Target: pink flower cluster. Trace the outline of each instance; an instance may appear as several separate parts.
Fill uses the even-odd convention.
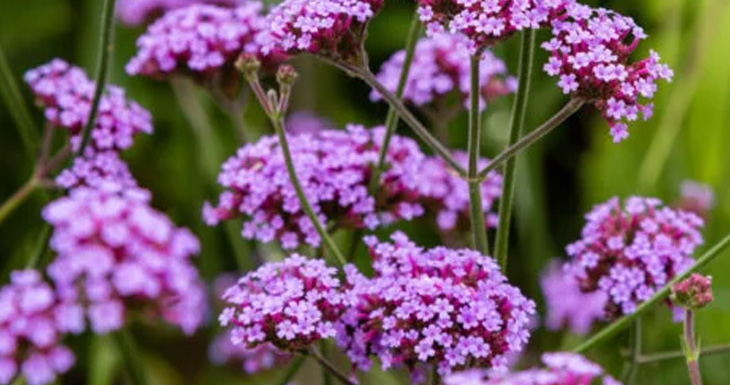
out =
[[[590,332],[595,322],[601,321],[604,316],[604,311],[607,300],[606,293],[599,291],[591,293],[584,293],[581,289],[578,281],[572,274],[567,274],[562,267],[563,263],[556,260],[551,262],[547,270],[541,278],[540,282],[546,304],[547,312],[545,322],[548,330],[559,330],[566,327],[574,333],[584,335]]]
[[[652,198],[632,197],[626,200],[623,206],[617,197],[593,208],[586,216],[587,222],[582,231],[582,238],[567,247],[567,253],[573,259],[566,268],[568,273],[573,274],[580,282],[581,289],[586,292],[603,292],[609,297],[605,309],[606,317],[610,319],[634,312],[638,304],[648,299],[659,289],[694,263],[693,251],[704,242],[699,231],[703,226],[703,221],[693,213],[675,210],[661,206],[661,201]]]
[[[285,0],[271,10],[268,17],[269,23],[269,29],[264,45],[264,52],[271,52],[279,50],[288,54],[296,54],[304,52],[314,53],[334,59],[348,61],[359,57],[368,21],[379,11],[383,4],[384,0]]]
[[[570,353],[547,353],[542,356],[542,360],[546,368],[542,369],[531,369],[517,373],[500,376],[490,376],[486,371],[476,370],[453,374],[445,378],[444,385],[585,385],[590,384],[601,385],[622,385],[618,381],[605,374],[602,368],[579,355]]]
[[[440,103],[444,103],[449,95],[454,94],[467,104],[470,92],[470,54],[468,48],[468,41],[463,35],[439,34],[429,38],[421,39],[416,46],[412,64],[403,96],[403,100],[418,106],[429,105],[435,107]],[[486,102],[515,91],[517,87],[517,79],[508,75],[505,64],[490,51],[484,50],[480,63],[481,106],[486,107]],[[406,55],[402,49],[383,64],[377,78],[389,91],[396,92]],[[371,94],[371,100],[382,100],[382,96],[374,90]]]
[[[678,283],[672,287],[672,300],[676,305],[687,309],[696,310],[705,307],[713,301],[712,286],[712,277],[707,276],[703,276],[694,272],[690,277]]]
[[[469,49],[472,53],[510,37],[516,32],[529,28],[538,28],[547,24],[555,18],[563,13],[568,6],[573,4],[576,0],[416,0],[419,6],[418,12],[421,21],[426,24],[430,35],[447,31],[454,34],[459,33],[468,37],[470,42]]]
[[[52,288],[42,280],[40,272],[33,270],[11,272],[10,283],[0,288],[0,384],[9,384],[17,375],[23,375],[29,385],[41,385],[53,383],[57,376],[68,371],[75,364],[75,355],[60,342],[64,333],[80,333],[84,328],[83,311],[78,305],[59,300]]]
[[[89,149],[87,156],[75,158],[72,165],[67,169],[63,170],[56,179],[56,183],[61,187],[68,190],[79,187],[88,187],[96,189],[100,188],[121,191],[128,189],[138,189],[137,182],[133,177],[127,165],[120,157],[119,153],[114,151],[96,152]]]
[[[306,110],[300,110],[292,113],[286,118],[286,125],[287,131],[293,134],[302,134],[307,133],[312,134],[324,130],[331,130],[335,129],[331,122],[318,116],[311,112]]]
[[[247,374],[253,374],[272,369],[278,366],[283,365],[290,361],[291,355],[282,351],[270,344],[262,344],[252,348],[239,344],[232,343],[232,331],[229,330],[217,336],[216,336],[209,349],[209,356],[212,362],[218,365],[229,365],[241,368]]]
[[[435,215],[437,226],[444,231],[450,231],[456,229],[467,229],[469,225],[469,196],[468,183],[458,176],[442,158],[434,156],[430,156],[425,159],[418,172],[417,185],[419,200],[424,206],[426,211]],[[481,187],[482,205],[487,225],[493,227],[497,226],[498,218],[497,214],[491,211],[495,208],[495,201],[501,197],[503,178],[498,172],[494,171],[488,174]],[[455,152],[454,156],[457,161],[464,165],[468,163],[468,155],[463,152]],[[479,162],[479,168],[485,167],[489,161],[482,158]]]
[[[55,126],[62,127],[69,130],[72,136],[71,144],[75,151],[81,144],[81,132],[88,120],[95,88],[94,82],[90,80],[82,69],[72,66],[60,59],[56,59],[25,74],[25,80],[29,85],[39,104],[44,106],[46,120]],[[102,96],[94,126],[91,133],[90,147],[98,151],[127,149],[132,145],[134,136],[139,133],[151,133],[153,129],[150,113],[135,102],[127,99],[124,90],[115,86],[108,86]]]
[[[535,311],[535,304],[523,296],[519,289],[509,284],[494,260],[469,249],[455,250],[442,247],[426,250],[416,246],[402,232],[392,235],[393,243],[380,243],[373,237],[366,238],[373,260],[374,278],[365,278],[352,265],[346,268],[348,287],[347,297],[355,301],[355,305],[347,309],[338,328],[338,342],[358,368],[367,369],[371,365],[370,356],[378,357],[384,369],[395,366],[404,366],[412,371],[423,365],[436,366],[442,375],[468,367],[505,368],[509,354],[520,352],[529,338],[528,324]]]
[[[153,23],[137,41],[137,53],[126,66],[127,73],[131,75],[141,75],[159,78],[165,78],[174,73],[179,74],[192,75],[196,78],[209,78],[216,74],[235,71],[234,63],[241,54],[246,53],[259,55],[261,47],[259,40],[266,23],[262,13],[264,6],[260,1],[248,1],[243,5],[233,8],[196,4],[171,11]]]
[[[659,55],[652,50],[648,58],[631,64],[628,63],[630,54],[636,49],[640,41],[647,37],[643,30],[630,18],[602,8],[594,9],[590,7],[577,4],[569,7],[566,18],[552,22],[552,39],[542,45],[552,55],[544,67],[547,73],[560,79],[558,84],[565,94],[572,94],[589,100],[598,108],[611,127],[611,134],[617,143],[628,137],[628,127],[626,123],[637,120],[640,114],[646,119],[651,117],[653,110],[652,103],[641,104],[640,98],[651,99],[657,91],[657,82],[660,78],[671,82],[674,73],[664,64],[661,65]]]
[[[375,198],[369,195],[368,190],[373,166],[378,163],[380,146],[385,132],[383,127],[369,129],[351,124],[346,131],[324,130],[311,134],[301,134],[292,137],[289,144],[297,173],[307,197],[322,222],[341,228],[372,228],[401,219],[410,219],[423,214],[422,206],[413,202],[419,167],[424,156],[414,141],[401,137],[392,138],[387,157],[388,167],[381,177],[382,186]],[[302,208],[286,169],[283,154],[276,137],[270,136],[241,148],[236,155],[225,162],[218,182],[228,190],[220,195],[218,207],[205,204],[203,215],[208,224],[215,225],[221,221],[244,216],[242,236],[247,239],[255,239],[263,242],[280,241],[284,248],[291,249],[305,243],[317,247],[322,240]]]
[[[58,254],[47,270],[62,300],[82,304],[93,331],[102,334],[122,328],[131,312],[159,314],[169,322],[179,326],[185,333],[192,333],[201,323],[205,314],[205,294],[196,269],[189,258],[200,250],[198,241],[188,230],[176,228],[165,215],[149,207],[148,195],[140,194],[139,190],[113,191],[81,187],[73,190],[68,195],[49,204],[43,211],[43,218],[55,228],[49,246]]]
[[[311,260],[296,254],[281,262],[270,262],[240,278],[237,283],[224,293],[223,298],[227,306],[220,315],[219,320],[223,327],[231,326],[231,340],[234,345],[242,345],[252,348],[269,343],[282,350],[291,351],[304,350],[317,341],[335,336],[335,323],[339,318],[344,308],[350,304],[350,299],[341,292],[336,269],[327,267],[323,260]]]
[[[174,9],[179,8],[198,3],[204,3],[233,6],[241,2],[241,0],[121,0],[117,2],[117,17],[124,23],[131,26],[141,24],[152,20],[158,16]]]

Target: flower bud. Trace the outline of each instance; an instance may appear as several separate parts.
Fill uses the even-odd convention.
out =
[[[296,71],[293,66],[287,65],[281,65],[277,72],[277,80],[281,86],[292,86],[298,77],[298,73]]]
[[[712,283],[712,278],[708,276],[707,277],[694,273],[688,278],[675,285],[672,289],[672,300],[676,305],[687,309],[694,310],[701,309],[713,301],[713,297],[711,285]]]
[[[243,53],[236,62],[236,67],[247,76],[257,76],[260,68],[261,64],[256,55],[248,53]]]

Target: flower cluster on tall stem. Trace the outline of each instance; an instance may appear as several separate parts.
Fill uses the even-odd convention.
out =
[[[157,17],[172,10],[198,3],[204,3],[232,7],[238,5],[240,0],[118,0],[116,12],[118,19],[128,26],[135,26],[152,21]]]
[[[702,380],[699,364],[700,352],[696,336],[695,325],[695,315],[696,311],[705,307],[713,301],[712,286],[712,278],[703,276],[695,273],[688,278],[676,284],[672,288],[672,299],[676,305],[684,309],[684,332],[683,334],[684,352],[688,367],[690,380],[692,385],[702,385]]]

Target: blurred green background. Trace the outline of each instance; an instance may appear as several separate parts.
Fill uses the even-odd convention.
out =
[[[649,194],[671,202],[677,199],[681,180],[691,179],[712,185],[717,199],[705,233],[707,247],[730,231],[730,115],[730,0],[612,0],[585,2],[608,7],[636,18],[651,36],[639,49],[640,56],[655,48],[676,72],[672,84],[661,84],[653,120],[632,125],[630,139],[618,145],[612,144],[607,126],[593,108],[585,107],[553,134],[520,158],[509,276],[531,296],[541,302],[537,278],[549,259],[563,254],[563,246],[578,238],[584,211],[614,195]],[[200,209],[204,200],[214,198],[217,190],[210,174],[237,146],[231,122],[204,92],[196,89],[190,106],[202,106],[201,115],[192,117],[210,119],[210,132],[195,132],[185,114],[195,113],[195,108],[181,108],[169,84],[125,76],[124,65],[134,52],[134,41],[143,29],[117,26],[110,82],[125,87],[130,95],[154,114],[155,135],[138,137],[135,146],[124,154],[140,184],[153,192],[155,206],[168,213],[176,223],[190,227],[203,240],[203,252],[198,260],[203,275],[210,281],[220,272],[234,270],[236,251],[245,253],[246,243],[233,248],[223,228],[209,229],[201,223]],[[94,72],[101,6],[100,0],[1,0],[0,5],[0,44],[18,81],[26,70],[58,56]],[[141,324],[134,327],[152,385],[201,384],[272,384],[283,369],[251,378],[232,368],[217,368],[207,364],[207,345],[215,330],[209,328],[192,338],[184,338],[175,330]],[[384,120],[386,106],[368,102],[369,89],[361,83],[307,58],[295,62],[301,74],[294,99],[294,109],[309,109],[341,126],[351,121],[375,126]],[[4,282],[9,268],[19,267],[35,247],[42,223],[38,212],[46,201],[38,193],[0,227],[0,256]],[[83,336],[71,341],[79,355],[79,365],[66,377],[66,384],[123,384],[125,380],[114,345],[106,338]],[[372,23],[368,45],[373,69],[403,45],[414,6],[411,0],[388,0],[382,14]],[[730,254],[711,265],[717,300],[699,315],[699,331],[703,347],[730,341]],[[7,197],[29,177],[32,167],[5,103],[0,108],[0,199]],[[557,110],[566,100],[552,80],[540,70],[546,54],[538,48],[535,75],[529,104],[528,127],[533,128]],[[645,331],[643,349],[645,353],[679,349],[680,325],[671,323],[668,310],[661,307],[644,318]],[[490,105],[485,118],[484,155],[495,155],[506,142],[511,100],[502,100]],[[688,379],[682,359],[640,368],[637,384],[688,384]],[[536,331],[523,364],[534,363],[539,352],[573,346],[581,337]],[[702,367],[707,385],[730,384],[730,355],[703,358]],[[623,336],[588,354],[618,376],[621,366]],[[246,113],[247,124],[259,135],[270,131],[257,106],[251,103]],[[515,38],[495,49],[515,73],[519,38]],[[450,128],[450,146],[464,148],[466,140],[465,116],[460,116]],[[319,369],[308,365],[296,380],[299,385],[320,384]],[[432,246],[433,240],[410,225],[408,229],[417,241]],[[393,378],[376,372],[365,383],[390,384]],[[36,125],[40,126],[42,117],[38,109],[32,108]],[[23,83],[20,88],[28,104],[33,103]],[[207,144],[197,138],[215,138]],[[411,134],[405,126],[400,133]]]

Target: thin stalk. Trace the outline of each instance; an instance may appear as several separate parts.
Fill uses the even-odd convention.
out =
[[[685,310],[684,329],[684,338],[686,349],[686,360],[688,368],[690,380],[692,385],[702,385],[702,379],[699,366],[699,357],[696,342],[694,319],[694,312],[689,309]]]
[[[40,187],[40,181],[35,173],[29,180],[0,206],[0,224],[2,224],[9,215],[30,197],[35,190]]]
[[[348,385],[357,385],[357,383],[351,380],[347,375],[343,373],[338,369],[332,363],[322,356],[320,352],[316,348],[312,348],[309,352],[312,357],[325,369],[328,371],[343,384]]]
[[[285,373],[279,380],[275,385],[287,385],[295,376],[299,371],[303,365],[305,361],[305,356],[296,356],[293,360],[288,369]]]
[[[114,334],[117,345],[126,365],[129,377],[133,385],[147,385],[147,380],[142,363],[142,361],[133,338],[128,329],[122,329]]]
[[[630,331],[630,355],[626,360],[623,376],[623,383],[629,385],[635,383],[635,379],[638,367],[638,360],[641,355],[642,337],[641,320],[640,318],[634,321],[634,326]]]
[[[665,352],[639,356],[638,363],[641,364],[651,364],[666,361],[685,358],[685,353],[682,351],[676,351],[672,352]],[[722,354],[726,353],[730,353],[730,344],[725,344],[712,347],[701,349],[700,354],[703,357]]]
[[[25,102],[24,101],[18,85],[13,75],[2,48],[0,45],[0,93],[14,121],[27,152],[32,159],[35,155],[39,141],[39,134],[37,129]]]
[[[672,287],[681,281],[687,278],[693,273],[701,270],[725,252],[730,244],[730,234],[729,234],[699,258],[695,264],[689,269],[683,273],[678,275],[650,298],[650,299],[639,305],[634,313],[623,317],[604,328],[589,339],[574,349],[573,351],[577,353],[582,353],[606,341],[624,329],[658,303],[665,299],[670,295]]]
[[[377,166],[373,171],[373,175],[370,182],[369,191],[372,197],[379,186],[379,179],[384,169],[387,153],[391,139],[397,128],[398,122],[398,115],[396,109],[392,106],[390,106],[386,120],[386,132],[380,149],[379,158]],[[413,17],[406,42],[405,53],[405,57],[395,95],[396,98],[401,100],[405,89],[413,60],[416,44],[420,30],[420,21],[417,17]]]
[[[332,376],[328,370],[323,366],[321,366],[323,385],[332,385]],[[324,358],[328,358],[329,357],[329,353],[325,341],[322,341],[320,344],[321,349],[321,353]]]
[[[508,148],[515,145],[523,133],[531,83],[534,55],[535,37],[536,33],[534,29],[527,29],[522,34],[522,42],[520,54],[518,74],[519,78],[519,84],[513,108],[510,127]],[[507,272],[509,237],[511,221],[512,207],[515,191],[517,157],[515,156],[506,162],[503,175],[503,188],[499,208],[499,220],[496,232],[494,257],[500,265],[503,272]]]
[[[102,11],[102,19],[99,44],[99,56],[97,62],[95,88],[90,111],[87,121],[81,133],[82,137],[81,144],[76,154],[83,154],[85,149],[89,142],[91,137],[91,132],[94,126],[100,102],[107,80],[110,64],[110,60],[114,48],[112,40],[114,21],[115,0],[104,0]]]
[[[288,173],[293,186],[299,199],[302,208],[314,226],[328,250],[336,257],[337,261],[343,265],[346,263],[344,256],[339,250],[333,239],[329,235],[317,216],[314,210],[308,200],[297,175],[293,160],[284,128],[284,123],[283,118],[280,114],[276,113],[271,116],[271,122],[275,129],[284,157]]]
[[[49,241],[52,233],[51,225],[44,223],[41,233],[33,253],[26,263],[25,269],[34,269],[38,267],[41,261],[42,257],[47,251],[49,246]]]
[[[561,124],[581,108],[586,101],[580,98],[574,97],[559,111],[540,126],[528,134],[523,137],[517,142],[493,158],[489,164],[484,169],[479,172],[478,177],[479,180],[484,180],[490,172],[498,168],[501,164],[515,156],[541,139]]]
[[[481,141],[480,138],[481,131],[480,90],[480,62],[481,54],[477,53],[471,57],[470,64],[470,101],[468,135],[468,178],[470,209],[470,213],[473,247],[484,255],[488,255],[489,249],[483,209],[482,204],[481,183],[476,177],[478,170],[478,164],[480,156]]]

